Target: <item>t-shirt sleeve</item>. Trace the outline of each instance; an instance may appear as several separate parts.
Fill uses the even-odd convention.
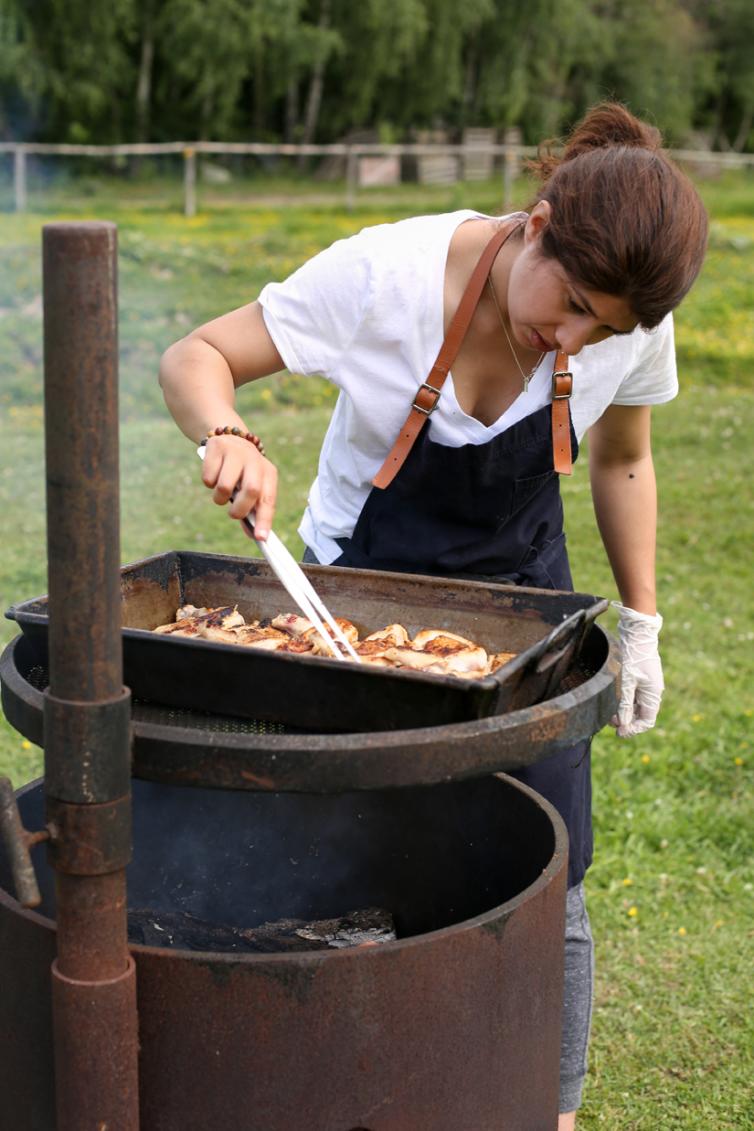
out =
[[[337,242],[306,262],[283,282],[267,284],[259,295],[266,327],[287,368],[302,374],[319,374],[333,378],[339,360],[352,342],[358,330],[368,303],[370,284],[369,258],[359,235]]]
[[[612,403],[619,405],[643,405],[664,403],[673,399],[678,394],[678,384],[674,340],[674,327],[672,314],[668,314],[656,329],[647,333],[640,332],[639,347],[628,372],[619,385]]]

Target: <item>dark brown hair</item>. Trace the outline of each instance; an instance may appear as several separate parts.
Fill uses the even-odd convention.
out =
[[[637,119],[622,104],[607,102],[593,107],[567,138],[560,158],[545,150],[530,166],[544,181],[534,203],[544,199],[551,204],[552,218],[542,235],[541,254],[557,260],[574,281],[603,293],[624,297],[644,328],[652,328],[679,304],[692,285],[703,263],[708,227],[706,211],[692,183],[662,150],[662,138],[655,128]]]

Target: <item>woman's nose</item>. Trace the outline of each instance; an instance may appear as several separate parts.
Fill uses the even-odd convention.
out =
[[[596,333],[598,324],[596,319],[580,317],[575,319],[570,319],[561,325],[556,336],[559,347],[569,356],[576,356],[584,346],[591,343]]]

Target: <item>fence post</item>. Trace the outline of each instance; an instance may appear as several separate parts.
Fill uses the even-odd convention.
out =
[[[354,209],[358,177],[358,156],[350,146],[347,151],[346,166],[346,210],[350,212]]]
[[[14,149],[14,185],[15,207],[16,212],[26,212],[27,204],[26,159],[26,153],[23,147],[19,145]]]
[[[195,216],[196,212],[196,151],[192,148],[188,147],[183,151],[184,163],[184,215],[189,218]]]

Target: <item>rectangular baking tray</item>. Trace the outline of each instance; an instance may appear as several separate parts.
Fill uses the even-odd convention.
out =
[[[592,595],[398,573],[305,565],[306,573],[334,615],[354,622],[361,636],[397,621],[412,635],[423,628],[443,629],[465,636],[492,652],[512,651],[518,656],[489,677],[475,680],[348,663],[326,658],[270,652],[215,642],[153,634],[154,627],[174,621],[177,608],[188,603],[200,607],[236,606],[248,622],[292,610],[289,597],[263,560],[173,550],[121,568],[124,680],[135,698],[176,707],[277,723],[312,732],[377,731],[454,723],[525,708],[552,696],[573,665],[596,616],[606,608],[607,601]],[[34,648],[41,664],[47,665],[48,597],[42,596],[11,607],[5,616],[16,621]]]

